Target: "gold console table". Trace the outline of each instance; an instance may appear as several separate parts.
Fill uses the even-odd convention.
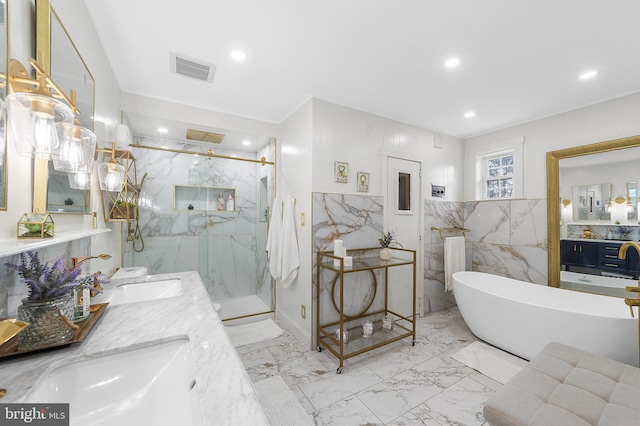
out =
[[[412,336],[412,343],[415,347],[416,332],[416,251],[397,248],[392,251],[411,259],[393,257],[389,260],[380,260],[379,255],[380,247],[348,250],[353,259],[352,266],[345,266],[343,258],[334,256],[332,252],[317,252],[316,297],[316,347],[318,351],[326,349],[339,359],[338,375],[342,372],[345,360],[388,344]],[[344,275],[368,271],[372,274],[374,288],[373,295],[369,303],[361,312],[354,315],[346,315],[344,309]],[[388,304],[389,291],[393,291],[394,283],[389,282],[388,269],[403,266],[411,267],[413,280],[412,291],[412,315],[409,317],[390,310]],[[322,323],[320,298],[321,294],[322,273],[325,269],[336,273],[333,281],[331,296],[333,305],[338,315],[338,320]],[[384,270],[384,308],[371,310],[377,291],[378,284],[375,274],[375,270]],[[363,337],[362,322],[366,319],[372,320],[374,327],[373,335],[367,337]],[[392,316],[394,320],[392,329],[383,328],[381,318]],[[339,297],[337,303],[335,291],[339,283]],[[339,266],[334,266],[334,260],[339,261]],[[348,339],[342,338],[347,330]]]

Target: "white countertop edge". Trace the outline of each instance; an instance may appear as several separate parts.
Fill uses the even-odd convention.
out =
[[[110,228],[100,228],[98,229],[91,229],[68,231],[55,231],[54,238],[34,239],[21,239],[13,238],[0,240],[0,257],[8,256],[21,253],[30,250],[34,250],[62,243],[72,241],[105,233],[111,232]]]

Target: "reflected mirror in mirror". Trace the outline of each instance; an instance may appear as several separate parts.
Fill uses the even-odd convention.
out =
[[[4,101],[6,94],[6,83],[5,76],[7,75],[8,53],[8,0],[0,0],[0,100]],[[6,132],[0,130],[0,210],[7,210],[7,151]],[[2,129],[4,129],[4,123],[2,123]],[[2,117],[5,116],[3,111]]]
[[[638,218],[637,210],[638,198],[638,186],[636,181],[627,182],[627,203],[626,207],[627,211],[627,219],[630,221],[636,221]]]
[[[611,216],[611,198],[612,184],[592,184],[590,185],[584,185],[574,186],[572,190],[573,221],[590,221],[609,220]]]
[[[74,90],[77,110],[76,117],[82,127],[94,130],[94,112],[95,82],[93,77],[58,15],[47,0],[38,0],[36,6],[49,11],[43,16],[49,16],[49,21],[42,22],[38,19],[38,50],[48,51],[50,60],[49,65],[49,73],[61,90],[68,95]],[[74,189],[69,186],[67,174],[62,175],[54,169],[53,163],[49,161],[47,172],[48,177],[46,186],[39,182],[34,182],[34,188],[47,187],[46,200],[46,212],[57,212],[87,214],[91,212],[90,202],[85,201],[90,199],[90,190]],[[74,200],[74,205],[60,204],[66,200]],[[49,35],[48,41],[40,37],[40,33]],[[34,208],[40,208],[36,204],[34,196]]]
[[[54,170],[52,162],[49,165],[49,174],[47,198],[47,212],[66,213],[86,213],[91,211],[91,199],[90,190],[81,190],[70,188],[69,174],[65,172]]]

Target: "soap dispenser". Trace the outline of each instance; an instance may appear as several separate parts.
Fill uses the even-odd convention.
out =
[[[235,206],[234,199],[230,193],[229,195],[226,202],[226,210],[229,211],[233,211],[235,210]]]

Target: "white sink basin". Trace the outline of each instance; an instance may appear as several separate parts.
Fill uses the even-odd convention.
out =
[[[171,279],[133,283],[118,285],[114,290],[112,296],[109,301],[109,304],[116,305],[140,302],[155,300],[179,296],[183,293],[182,281],[179,278]]]
[[[179,339],[154,345],[63,365],[45,374],[26,398],[26,403],[70,403],[70,424],[86,426],[93,425],[115,425],[120,426],[137,425],[202,425],[202,419],[195,377],[195,370],[188,339]]]

